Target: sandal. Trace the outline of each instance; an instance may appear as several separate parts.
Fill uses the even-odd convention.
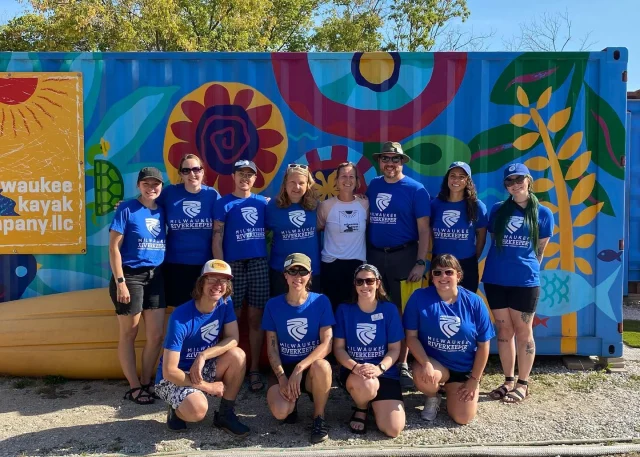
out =
[[[504,399],[509,392],[509,388],[506,383],[515,381],[515,377],[511,376],[507,376],[509,377],[505,377],[505,382],[500,386],[489,393],[488,395],[491,399],[496,400],[500,400]]]
[[[154,403],[155,399],[145,390],[141,387],[133,388],[126,392],[123,398],[131,401],[137,404],[142,405],[149,405]],[[135,392],[139,392],[137,396],[133,396]]]
[[[367,418],[369,410],[369,406],[365,409],[359,408],[354,406],[352,409],[354,411],[349,421],[349,428],[352,433],[360,435],[367,433]],[[363,429],[357,429],[350,425],[354,422],[363,424]],[[364,413],[365,417],[363,419],[355,416],[359,413]]]
[[[255,393],[259,392],[263,390],[265,385],[264,381],[262,380],[262,376],[260,372],[256,371],[250,371],[248,374],[250,382],[250,386],[249,388],[251,392]],[[257,380],[253,380],[251,379],[255,377],[259,378]],[[260,385],[257,388],[256,385]]]
[[[525,388],[524,395],[517,387],[512,390],[502,399],[503,403],[511,404],[520,403],[527,399],[529,397],[528,388],[528,381],[525,381],[518,379],[517,383]]]
[[[161,398],[157,395],[155,391],[154,384],[150,382],[151,383],[145,384],[141,384],[141,388],[146,392],[154,399],[156,400],[160,400]],[[154,388],[153,392],[149,389]]]

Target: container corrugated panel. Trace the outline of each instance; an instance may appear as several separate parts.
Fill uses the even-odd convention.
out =
[[[628,281],[640,281],[640,238],[638,234],[640,233],[640,100],[633,99],[628,101],[628,119],[627,123],[628,133],[629,151],[628,155],[629,179],[628,191],[629,195],[629,237],[626,249],[626,253],[628,258]]]
[[[616,326],[621,319],[623,270],[618,249],[624,226],[625,85],[621,74],[626,70],[627,50],[621,47],[593,53],[430,53],[248,54],[116,53],[112,54],[0,53],[0,72],[73,72],[83,73],[86,176],[87,255],[34,255],[39,271],[29,272],[30,282],[5,276],[4,301],[107,286],[110,275],[107,247],[112,200],[123,190],[125,199],[136,196],[136,174],[142,165],[158,165],[173,183],[179,179],[176,169],[180,156],[187,151],[199,154],[206,164],[206,183],[225,193],[231,192],[230,165],[237,159],[253,159],[258,165],[257,191],[273,198],[279,187],[286,164],[294,162],[310,164],[323,199],[335,194],[333,172],[339,163],[351,159],[369,180],[378,173],[372,156],[385,140],[399,141],[412,159],[404,173],[423,182],[434,197],[450,162],[460,160],[470,163],[480,198],[489,206],[507,197],[502,181],[502,169],[515,161],[525,162],[532,171],[538,196],[553,211],[556,227],[543,264],[541,299],[534,323],[538,354],[622,355],[622,342]],[[197,126],[206,126],[207,135],[196,137]]]

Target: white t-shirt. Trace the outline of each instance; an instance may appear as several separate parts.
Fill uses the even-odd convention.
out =
[[[332,262],[337,259],[345,260],[354,259],[366,261],[366,229],[369,207],[368,200],[357,198],[353,201],[347,203],[340,201],[336,196],[320,203],[317,213],[318,226],[324,229],[324,245],[321,253],[323,262]]]

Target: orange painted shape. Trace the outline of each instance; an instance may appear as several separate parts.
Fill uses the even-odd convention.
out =
[[[561,333],[562,331],[561,350],[561,354],[573,354],[577,353],[577,313],[573,312],[561,316]]]

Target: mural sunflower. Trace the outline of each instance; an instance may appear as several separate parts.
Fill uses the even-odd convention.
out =
[[[178,168],[181,158],[186,154],[194,154],[202,159],[205,169],[205,183],[218,189],[221,194],[232,193],[234,186],[232,177],[233,165],[238,160],[251,160],[256,163],[258,170],[254,189],[259,192],[268,186],[282,161],[287,149],[287,137],[283,118],[278,108],[260,92],[249,86],[243,84],[213,82],[204,85],[183,97],[172,111],[165,134],[164,155],[167,172],[172,182],[179,182]]]

